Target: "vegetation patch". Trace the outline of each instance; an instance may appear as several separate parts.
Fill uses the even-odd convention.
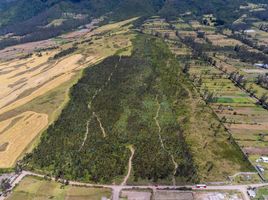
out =
[[[214,115],[201,116],[205,109],[209,109],[204,105],[193,103],[193,95],[197,95],[189,81],[185,77],[179,64],[162,40],[143,35],[138,35],[134,42],[133,52],[131,56],[112,56],[96,66],[86,69],[82,77],[72,89],[69,102],[59,118],[44,134],[38,147],[30,154],[26,156],[24,160],[30,170],[37,169],[48,172],[52,172],[55,176],[63,176],[69,179],[73,179],[92,182],[111,183],[126,174],[130,155],[129,144],[136,150],[132,160],[132,170],[129,182],[134,183],[148,183],[155,182],[169,184],[173,183],[194,182],[201,180],[223,180],[226,173],[231,175],[235,169],[248,169],[248,163],[244,161],[241,153],[228,142],[226,133],[220,127],[213,139],[209,139],[214,132],[207,126],[203,128],[209,132],[206,136],[195,133],[195,127],[199,126],[196,121],[192,121],[191,117],[194,106],[198,106],[198,111],[195,115],[195,119],[209,119],[215,133],[217,120]],[[205,152],[213,157],[205,159],[198,157]],[[218,165],[223,163],[228,167],[222,171]],[[206,148],[207,144],[216,146],[212,149]],[[211,160],[215,156],[219,161]],[[206,149],[201,152],[200,148]]]
[[[16,187],[12,193],[7,199],[10,200],[18,200],[25,199],[23,200],[44,199],[53,199],[62,200],[69,199],[82,200],[86,199],[95,200],[99,200],[103,197],[110,198],[111,196],[111,190],[102,188],[91,188],[71,186],[64,186],[61,184],[56,182],[44,180],[39,178],[29,176],[24,178],[20,184]]]

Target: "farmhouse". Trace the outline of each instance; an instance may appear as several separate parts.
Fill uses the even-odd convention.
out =
[[[255,33],[256,31],[252,29],[247,29],[249,30],[244,30],[244,33],[250,34],[251,33]]]
[[[268,69],[268,64],[263,64],[257,63],[253,65],[256,67],[260,67],[261,68]]]

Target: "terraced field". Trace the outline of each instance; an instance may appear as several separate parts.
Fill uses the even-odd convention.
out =
[[[209,104],[217,115],[222,121],[240,147],[248,156],[254,165],[262,165],[266,171],[268,166],[264,163],[257,163],[256,160],[262,155],[267,155],[267,142],[266,137],[267,133],[268,112],[261,106],[256,104],[259,102],[254,97],[250,97],[250,92],[259,98],[268,91],[256,84],[256,79],[259,74],[265,74],[267,70],[261,69],[246,61],[242,61],[237,57],[230,56],[233,52],[236,45],[242,45],[250,51],[257,52],[259,51],[242,43],[241,41],[228,37],[225,30],[224,35],[218,33],[214,27],[208,27],[200,24],[194,21],[186,22],[182,20],[170,22],[180,37],[176,39],[169,37],[170,41],[166,40],[169,44],[170,48],[177,56],[177,58],[190,66],[189,75],[194,84],[201,96],[211,95],[212,98]],[[192,54],[192,48],[182,43],[180,38],[187,39],[187,37],[193,37],[193,41],[197,44],[193,47],[200,48],[216,61],[216,67],[197,57],[190,62],[189,59]],[[230,73],[237,73],[243,76],[246,81],[244,90],[237,86],[230,78]],[[146,26],[145,32],[150,33],[153,26],[155,28],[154,21],[150,21]],[[171,31],[168,25],[165,25],[165,28],[159,29],[163,33],[157,36],[164,36]],[[199,32],[204,33],[204,37],[198,37]],[[156,28],[153,32],[159,32]],[[263,174],[268,177],[266,172]]]

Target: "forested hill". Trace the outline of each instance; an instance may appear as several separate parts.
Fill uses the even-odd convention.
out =
[[[8,0],[0,0],[0,26],[5,26],[30,19],[43,13],[52,10],[54,14],[59,14],[65,12],[84,13],[91,17],[103,15],[111,12],[113,18],[122,18],[129,17],[134,15],[159,14],[165,15],[169,17],[175,16],[189,11],[196,15],[201,14],[212,13],[222,18],[229,20],[237,14],[237,11],[241,5],[247,2],[254,2],[257,0],[179,0],[104,0]],[[53,19],[54,17],[52,13],[47,18]]]

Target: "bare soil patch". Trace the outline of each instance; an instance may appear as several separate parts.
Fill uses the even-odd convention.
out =
[[[254,155],[268,155],[268,148],[263,147],[265,148],[250,147],[247,147],[242,149],[244,150],[244,151],[249,154]]]

